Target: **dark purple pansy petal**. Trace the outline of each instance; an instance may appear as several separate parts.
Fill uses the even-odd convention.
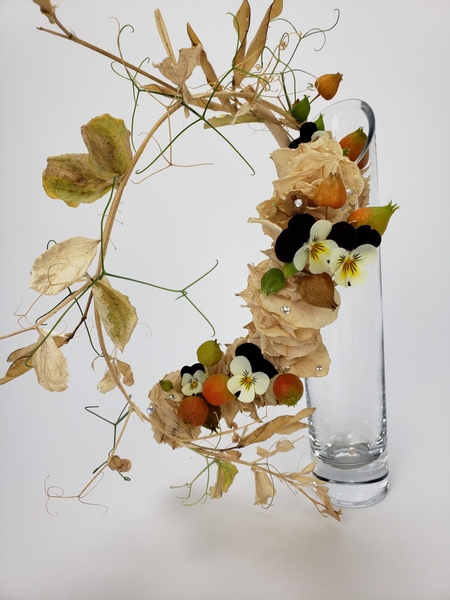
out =
[[[308,242],[311,228],[314,224],[315,220],[313,216],[308,214],[300,214],[292,217],[288,223],[288,228],[282,231],[276,240],[274,250],[278,259],[283,262],[292,262],[294,256],[298,249],[302,247],[304,243]]]
[[[184,366],[181,370],[180,375],[181,373],[181,377],[183,377],[183,375],[187,373],[191,375],[194,375],[196,371],[201,370],[205,372],[205,367],[200,363],[195,363],[194,365],[190,366]]]
[[[335,241],[339,247],[350,251],[355,248],[354,244],[356,229],[350,224],[346,222],[342,221],[334,224],[330,232],[327,237],[327,239]]]
[[[354,249],[364,244],[369,244],[378,247],[381,243],[381,235],[376,230],[372,228],[368,225],[363,225],[355,229],[356,230],[355,234]]]

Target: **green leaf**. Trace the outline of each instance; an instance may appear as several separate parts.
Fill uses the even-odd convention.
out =
[[[280,269],[276,268],[271,268],[262,276],[261,281],[261,286],[260,293],[265,293],[267,296],[271,294],[276,293],[281,290],[284,286],[285,282],[285,277],[283,273]]]
[[[298,123],[304,123],[307,119],[310,112],[310,106],[309,97],[305,95],[302,100],[297,100],[292,106],[290,111],[291,115],[295,118]]]
[[[89,152],[89,163],[97,176],[103,179],[109,179],[123,175],[131,164],[132,154],[130,143],[130,133],[126,127],[123,120],[112,117],[108,114],[94,118],[81,128],[81,133],[86,146]]]
[[[92,169],[89,160],[88,154],[67,154],[48,158],[47,168],[43,171],[43,182],[44,190],[50,198],[61,199],[70,207],[76,207],[81,203],[91,203],[105,195],[112,188],[113,180],[105,180],[97,176]]]
[[[319,131],[323,131],[325,130],[324,119],[323,121],[323,116],[321,113],[315,122],[315,123]]]

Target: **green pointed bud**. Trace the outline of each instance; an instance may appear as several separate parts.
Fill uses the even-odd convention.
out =
[[[298,273],[298,271],[293,262],[288,262],[283,266],[283,270],[285,278],[291,277],[292,276]]]
[[[305,95],[302,100],[297,100],[292,106],[290,110],[291,115],[295,118],[298,123],[304,123],[307,119],[310,112],[310,106],[309,97]]]
[[[104,115],[94,118],[81,128],[82,137],[89,152],[89,158],[91,166],[97,176],[106,179],[121,176],[128,168],[131,162],[132,154],[130,143],[130,132],[126,129],[123,119],[117,119],[105,113]]]
[[[347,219],[349,223],[356,227],[367,225],[376,230],[382,236],[386,230],[387,226],[392,215],[400,207],[394,203],[393,205],[391,200],[388,205],[362,208],[355,211],[350,214]]]
[[[160,380],[159,383],[162,390],[166,392],[170,392],[173,388],[173,383],[169,380]]]
[[[265,293],[267,296],[271,294],[276,293],[281,290],[284,286],[285,282],[284,272],[277,268],[271,268],[262,276],[261,281],[261,289],[258,291],[261,293]]]
[[[317,119],[314,123],[315,123],[318,129],[318,131],[325,131],[325,127],[322,112]]]
[[[223,355],[222,351],[219,344],[218,345],[217,340],[208,340],[199,346],[197,350],[197,357],[199,362],[206,367],[211,367],[216,365],[221,359]]]

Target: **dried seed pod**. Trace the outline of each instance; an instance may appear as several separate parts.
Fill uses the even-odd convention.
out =
[[[319,77],[315,82],[315,86],[320,96],[322,96],[325,100],[329,100],[333,98],[336,94],[338,90],[341,81],[343,77],[339,72],[335,74],[326,74]]]
[[[337,173],[330,173],[330,175],[319,184],[313,196],[313,201],[316,206],[327,207],[335,209],[341,208],[345,204],[347,197],[346,189],[341,176]]]
[[[108,460],[108,465],[112,470],[116,470],[119,472],[127,472],[131,469],[132,465],[131,461],[128,459],[121,459],[118,455],[114,455]]]
[[[337,306],[334,297],[335,288],[331,277],[326,273],[320,274],[313,274],[302,277],[299,282],[298,289],[303,299],[308,303],[314,306],[335,310]]]

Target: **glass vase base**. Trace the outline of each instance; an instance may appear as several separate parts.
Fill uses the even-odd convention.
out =
[[[313,472],[314,476],[325,483],[329,489],[328,494],[334,506],[349,508],[367,507],[380,501],[387,495],[389,487],[389,480],[387,456],[385,452],[380,458],[359,468],[350,468],[345,462],[341,468],[337,468],[316,457],[316,465]]]

